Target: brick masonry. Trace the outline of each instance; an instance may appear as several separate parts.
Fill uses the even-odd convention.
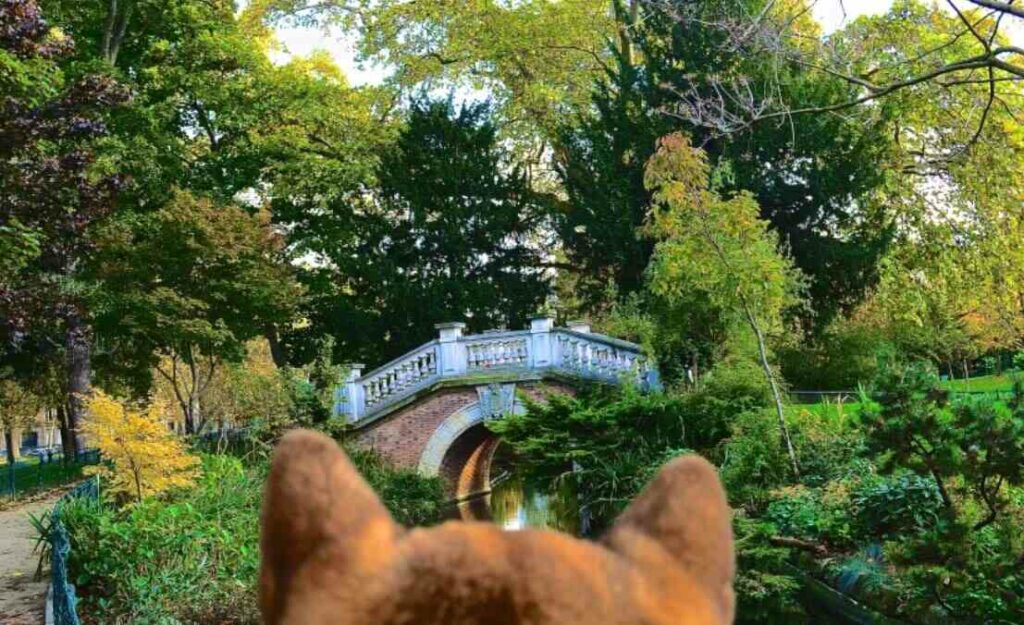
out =
[[[355,437],[356,444],[375,449],[396,465],[405,468],[417,468],[424,450],[434,433],[448,418],[478,402],[478,394],[474,386],[438,390],[357,431]],[[466,494],[483,490],[489,477],[489,464],[498,443],[483,426],[473,426],[458,438],[446,452],[440,473],[451,494]],[[542,401],[551,393],[574,394],[574,389],[566,384],[545,381],[518,383],[515,390],[535,401]]]

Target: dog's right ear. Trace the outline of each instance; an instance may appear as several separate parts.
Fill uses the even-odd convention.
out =
[[[730,509],[715,468],[700,456],[690,455],[674,460],[661,469],[656,476],[618,519],[605,540],[613,550],[630,555],[634,553],[637,535],[654,541],[686,570],[696,582],[702,585],[718,610],[723,623],[732,623],[734,614],[733,579],[736,571]]]
[[[290,600],[298,600],[298,588],[291,583],[297,576],[303,576],[302,592],[316,590],[306,583],[307,576],[329,586],[325,591],[331,592],[375,565],[377,560],[390,552],[401,531],[379,499],[333,440],[320,434],[300,430],[286,434],[276,448],[264,495],[261,523],[261,557],[260,600],[264,621],[272,625],[280,622]],[[310,571],[303,575],[304,569],[326,565],[324,572]]]

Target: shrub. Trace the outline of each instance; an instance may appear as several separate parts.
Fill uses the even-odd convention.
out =
[[[228,455],[204,455],[202,476],[191,489],[182,489],[167,499],[146,499],[143,503],[121,508],[79,500],[63,508],[62,518],[70,533],[72,545],[70,568],[73,583],[79,586],[86,612],[102,623],[185,623],[227,625],[258,624],[257,597],[259,515],[264,481],[269,467],[267,457],[251,457],[248,464]],[[411,471],[395,471],[373,452],[350,451],[353,461],[400,523],[421,524],[436,522],[442,513],[443,495],[439,479],[424,479]]]
[[[150,499],[122,510],[82,500],[63,508],[62,517],[72,539],[70,568],[73,582],[80,587],[86,607],[83,611],[94,616],[97,622],[164,623],[258,623],[255,583],[259,564],[258,545],[259,504],[266,466],[243,467],[239,460],[223,456],[203,457],[203,476],[195,487],[168,501]]]
[[[415,470],[394,468],[376,451],[347,446],[346,450],[356,467],[385,504],[396,521],[404,525],[413,526],[429,525],[438,522],[443,516],[445,500],[442,483],[439,478],[425,478]]]
[[[920,533],[934,528],[939,520],[944,504],[934,481],[912,473],[902,473],[896,475],[875,477],[865,481],[852,497],[853,511],[860,530],[864,535],[882,538],[893,534]]]
[[[97,390],[95,394],[88,402],[89,417],[84,424],[84,431],[95,443],[109,463],[98,470],[105,477],[108,491],[122,498],[130,497],[141,503],[145,497],[160,495],[170,490],[191,485],[198,472],[199,459],[187,452],[182,442],[163,425],[166,420],[162,406],[155,402],[144,411],[132,409]]]
[[[868,384],[877,376],[881,364],[891,359],[894,354],[894,348],[876,329],[848,320],[839,320],[830,325],[824,332],[809,343],[804,343],[779,350],[779,359],[784,377],[798,388],[810,390],[852,390],[863,384]]]

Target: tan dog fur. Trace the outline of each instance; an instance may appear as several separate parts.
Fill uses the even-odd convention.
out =
[[[713,466],[696,456],[688,456],[666,465],[600,542],[589,542],[546,530],[507,532],[492,524],[451,521],[434,528],[406,530],[394,522],[386,509],[333,441],[316,433],[301,431],[288,434],[277,447],[266,489],[262,520],[261,607],[266,625],[727,625],[733,621],[734,603],[732,583],[735,568],[729,508]]]

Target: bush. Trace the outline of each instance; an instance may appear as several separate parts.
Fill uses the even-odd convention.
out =
[[[80,588],[86,612],[98,622],[163,623],[217,623],[234,624],[259,623],[255,583],[259,564],[258,541],[259,508],[266,463],[246,468],[237,459],[221,456],[203,457],[203,476],[195,487],[168,501],[149,499],[121,510],[81,499],[63,508],[62,517],[71,537],[70,579]]]
[[[841,320],[834,323],[812,342],[779,350],[779,358],[784,378],[799,389],[812,390],[852,390],[863,384],[868,384],[877,376],[881,365],[894,355],[894,348],[877,330],[846,320]]]
[[[942,498],[933,480],[909,472],[888,476],[877,476],[865,481],[852,497],[853,511],[860,531],[866,536],[883,538],[893,534],[922,533],[934,528],[939,521],[943,506]]]
[[[240,625],[259,623],[257,597],[259,517],[263,486],[269,466],[267,457],[250,458],[248,465],[231,456],[203,455],[203,475],[192,489],[180,490],[166,500],[149,499],[121,509],[79,499],[64,508],[61,515],[71,537],[71,579],[78,587],[87,613],[99,623],[168,624],[182,623]],[[423,479],[412,471],[394,471],[374,452],[349,451],[354,462],[400,523],[423,524],[439,521],[444,501],[439,479]]]
[[[395,469],[378,452],[347,446],[346,451],[360,472],[385,504],[397,522],[409,526],[422,526],[437,523],[443,516],[445,500],[441,479],[437,478],[425,478],[413,469]]]

